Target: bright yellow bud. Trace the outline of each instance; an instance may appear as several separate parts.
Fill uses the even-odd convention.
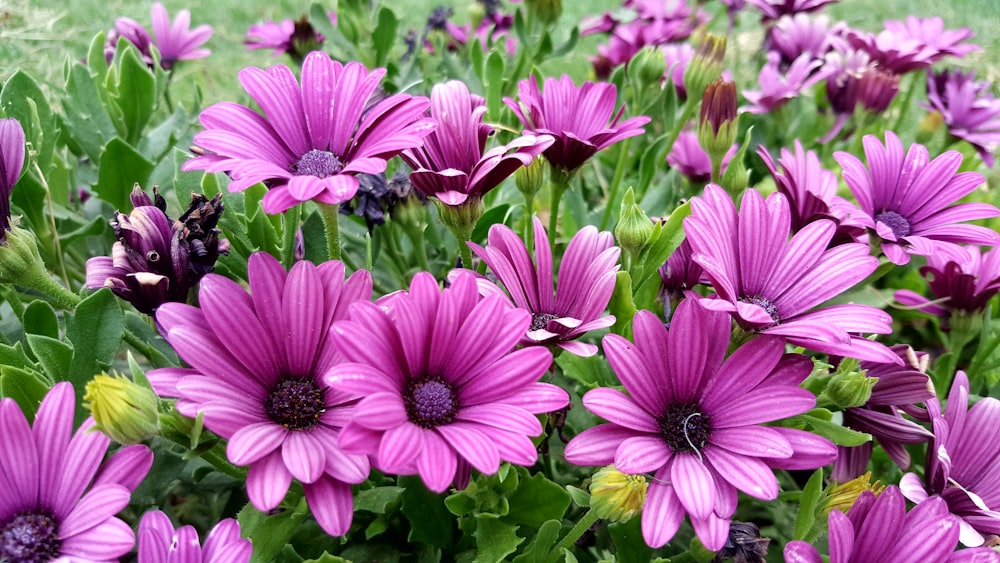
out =
[[[590,488],[591,497],[590,499],[591,509],[595,511],[600,518],[615,522],[625,523],[640,512],[645,501],[648,484],[645,476],[626,474],[616,469],[612,464],[601,469],[593,476]]]
[[[86,408],[90,410],[98,429],[112,439],[122,444],[135,444],[159,433],[158,399],[151,389],[137,384],[126,377],[110,375],[103,373],[95,376],[87,385],[84,399]]]

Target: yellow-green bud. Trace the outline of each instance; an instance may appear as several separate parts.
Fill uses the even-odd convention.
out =
[[[626,474],[620,471],[612,464],[601,469],[593,476],[590,488],[590,496],[591,509],[595,511],[598,517],[613,522],[625,523],[635,516],[640,513],[646,498],[648,484],[645,476]]]
[[[151,389],[140,385],[123,376],[116,376],[103,373],[95,376],[87,385],[84,399],[86,408],[90,410],[96,424],[96,428],[113,440],[122,444],[134,444],[159,434],[158,398]]]
[[[545,26],[550,26],[555,24],[560,18],[562,11],[561,0],[525,0],[528,9],[533,15],[536,20]]]
[[[633,256],[638,255],[647,245],[654,231],[654,226],[652,221],[635,201],[634,193],[630,187],[622,199],[618,223],[614,231],[615,236],[620,247]]]
[[[735,141],[738,127],[737,102],[736,86],[734,82],[730,82],[719,78],[708,85],[704,91],[698,125],[698,139],[701,146],[709,156],[713,164],[713,169],[720,169],[722,160]]]
[[[628,64],[628,70],[629,74],[641,87],[654,86],[659,86],[663,79],[666,69],[666,59],[663,52],[660,48],[653,46],[645,46],[636,53]]]
[[[937,111],[931,111],[920,121],[916,135],[916,142],[923,144],[927,144],[940,129],[943,124],[943,115]]]
[[[518,190],[526,197],[532,197],[538,193],[544,185],[545,173],[546,166],[544,157],[538,156],[532,161],[530,165],[519,168],[514,175],[515,184]]]
[[[467,6],[467,10],[470,26],[473,30],[477,29],[483,21],[487,14],[485,5],[478,1],[474,1]]]
[[[841,408],[851,408],[863,406],[868,402],[873,388],[878,381],[877,377],[869,377],[862,371],[838,372],[831,375],[831,380],[824,390],[820,399],[834,404]]]
[[[877,497],[886,488],[877,480],[871,484],[871,471],[866,473],[850,481],[843,483],[836,483],[832,485],[824,492],[825,500],[823,504],[823,510],[827,514],[833,510],[839,510],[846,513],[864,491],[871,490]]]
[[[726,46],[726,37],[706,33],[703,39],[698,45],[694,54],[685,71],[684,78],[684,85],[688,97],[697,100],[701,98],[707,85],[721,76],[723,68]]]

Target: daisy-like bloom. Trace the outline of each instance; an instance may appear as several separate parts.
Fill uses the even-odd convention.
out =
[[[831,25],[828,15],[811,15],[802,13],[780,17],[769,30],[767,38],[769,50],[779,53],[782,63],[790,64],[804,54],[808,54],[811,59],[823,59],[830,50],[847,44],[841,36],[847,28],[843,21]]]
[[[974,246],[956,247],[957,256],[947,253],[937,253],[927,256],[927,265],[920,268],[920,273],[927,281],[932,294],[936,297],[933,301],[911,290],[897,290],[894,295],[895,299],[902,304],[948,320],[954,314],[979,315],[985,310],[989,302],[1000,290],[1000,247],[984,253]]]
[[[186,9],[179,11],[173,23],[163,3],[155,2],[152,6],[152,35],[140,24],[129,18],[116,19],[114,33],[109,33],[106,54],[110,45],[110,53],[113,57],[118,35],[125,37],[137,47],[148,63],[152,62],[149,45],[155,45],[160,55],[160,65],[169,71],[178,61],[201,59],[210,55],[211,51],[201,47],[214,34],[210,25],[201,25],[192,30],[190,26],[190,12]]]
[[[910,16],[905,23],[897,21],[886,21],[884,30],[876,34],[851,29],[846,35],[846,39],[854,48],[864,50],[882,67],[896,74],[900,74],[929,67],[946,56],[964,57],[965,54],[979,49],[977,45],[959,43],[975,35],[966,28],[958,30],[944,30],[942,18],[932,18],[922,19]]]
[[[320,376],[341,359],[328,333],[333,321],[346,317],[350,304],[370,300],[372,283],[369,272],[361,270],[344,280],[345,266],[339,261],[328,261],[318,267],[307,261],[298,261],[287,274],[277,260],[264,252],[251,255],[248,265],[249,296],[240,285],[222,276],[209,275],[202,281],[199,295],[200,309],[183,304],[167,303],[157,311],[156,320],[161,333],[190,368],[160,368],[146,374],[159,395],[178,398],[175,409],[192,419],[202,412],[205,427],[228,441],[227,456],[234,465],[248,466],[247,491],[250,501],[261,512],[275,509],[287,493],[293,477],[302,483],[308,505],[322,528],[331,535],[344,535],[351,524],[353,509],[351,485],[365,481],[369,472],[368,458],[343,452],[337,445],[338,432],[350,418],[357,395],[330,388]]]
[[[909,467],[911,457],[903,445],[924,443],[934,435],[922,426],[902,417],[898,407],[909,407],[935,397],[933,385],[928,375],[922,371],[921,357],[926,358],[926,354],[917,354],[907,345],[898,345],[891,348],[903,361],[903,366],[896,363],[861,362],[860,367],[866,371],[866,376],[877,380],[865,405],[846,409],[843,413],[843,425],[852,429],[871,434],[873,439],[900,468],[905,469]],[[873,449],[873,442],[854,447],[838,446],[838,457],[830,477],[840,484],[862,475],[865,471]]]
[[[608,42],[597,46],[598,55],[590,58],[599,77],[606,78],[614,68],[629,61],[646,45],[659,45],[688,38],[693,30],[691,20],[650,20],[638,18],[629,22],[616,25],[608,37]]]
[[[777,192],[765,199],[755,190],[745,191],[739,214],[728,193],[719,186],[708,184],[703,196],[692,199],[690,216],[685,219],[685,230],[693,250],[693,260],[701,265],[716,291],[716,296],[701,301],[705,307],[730,313],[742,329],[768,335],[782,336],[794,345],[825,353],[873,361],[898,362],[899,357],[882,344],[865,339],[859,333],[891,333],[891,317],[880,309],[858,304],[842,304],[815,309],[821,304],[839,295],[863,280],[878,267],[878,259],[870,255],[866,244],[848,243],[828,248],[837,228],[832,221],[818,220],[806,225],[789,240],[791,216],[787,199]]]
[[[481,199],[488,192],[496,187],[519,168],[527,165],[553,143],[554,139],[548,135],[526,135],[513,140],[509,144],[486,150],[487,139],[494,131],[492,127],[482,122],[486,111],[485,100],[471,94],[464,82],[450,81],[433,87],[431,95],[430,117],[439,124],[437,129],[425,138],[422,146],[404,150],[400,155],[413,170],[409,179],[414,187],[428,197],[433,197],[449,206],[474,205],[482,206]]]
[[[995,165],[994,153],[1000,144],[1000,100],[993,96],[990,82],[975,80],[975,71],[966,73],[956,70],[948,70],[938,73],[928,71],[927,86],[928,109],[937,112],[948,129],[948,133],[971,144],[987,166],[991,167]]]
[[[949,511],[960,519],[961,530],[960,541],[966,546],[978,546],[984,544],[984,535],[1000,535],[1000,482],[996,479],[1000,466],[1000,443],[995,437],[1000,426],[1000,400],[988,396],[969,407],[969,382],[965,372],[957,371],[944,410],[936,397],[926,403],[934,434],[928,446],[923,483],[915,473],[906,473],[900,481],[900,487],[908,500],[921,505],[943,499]]]
[[[553,260],[548,238],[540,220],[534,217],[534,244],[536,264],[532,260],[526,245],[514,231],[502,224],[494,224],[489,230],[488,245],[484,248],[474,243],[468,245],[489,267],[506,289],[515,306],[531,313],[531,324],[519,342],[523,345],[554,345],[576,355],[591,356],[598,352],[597,346],[577,341],[587,332],[609,327],[615,323],[615,316],[604,314],[614,289],[620,252],[610,232],[598,232],[594,226],[584,226],[569,242],[560,265],[557,289],[553,269]],[[497,286],[483,279],[479,290],[485,295],[501,292]]]
[[[551,354],[544,346],[513,349],[532,323],[529,313],[509,307],[499,295],[480,299],[473,272],[460,271],[451,285],[442,291],[429,273],[417,273],[408,289],[381,298],[377,304],[357,303],[350,309],[350,320],[335,323],[330,335],[347,360],[328,371],[324,379],[331,387],[364,395],[339,437],[341,447],[351,452],[371,454],[374,465],[384,472],[403,475],[418,474],[431,491],[443,492],[454,482],[459,489],[467,485],[472,467],[485,474],[494,474],[502,461],[529,466],[537,461],[537,450],[529,437],[540,435],[543,429],[535,415],[561,409],[569,403],[568,394],[556,386],[538,381],[551,364]]]
[[[808,53],[801,54],[785,71],[781,71],[781,56],[776,52],[772,51],[767,54],[768,62],[762,67],[758,79],[761,89],[744,91],[743,96],[751,105],[744,109],[749,112],[759,114],[768,113],[797,97],[804,91],[827,77],[821,72],[817,72],[823,65],[821,60],[815,59]]]
[[[9,398],[0,399],[0,482],[5,483],[0,489],[0,560],[10,562],[61,561],[81,561],[112,562],[127,554],[136,542],[130,525],[114,516],[129,504],[131,493],[145,477],[153,461],[152,452],[144,445],[126,446],[104,461],[110,441],[103,433],[93,431],[94,421],[89,418],[73,433],[75,399],[72,384],[63,382],[57,384],[47,393],[30,425],[16,402]]]
[[[325,37],[321,33],[317,32],[310,22],[306,14],[298,20],[285,19],[279,22],[268,21],[250,26],[244,39],[247,50],[268,49],[274,49],[274,56],[286,54],[297,62],[301,62],[309,52],[320,49],[325,41]],[[337,20],[336,13],[329,10],[328,16],[331,23],[336,26]]]
[[[822,466],[834,459],[837,448],[824,438],[799,430],[763,425],[808,411],[815,405],[815,396],[798,386],[809,374],[812,364],[805,356],[784,354],[784,340],[774,337],[762,337],[744,344],[726,359],[731,324],[727,315],[703,308],[698,301],[686,299],[679,305],[668,332],[659,318],[647,311],[638,311],[633,322],[635,344],[613,333],[603,337],[605,354],[627,393],[602,387],[585,393],[583,403],[588,410],[609,422],[582,431],[565,446],[566,460],[577,465],[614,465],[622,472],[632,474],[654,473],[641,517],[643,537],[650,547],[662,547],[673,537],[687,513],[700,541],[710,550],[720,550],[726,542],[739,491],[764,500],[776,499],[779,489],[770,464],[801,468]],[[799,449],[811,452],[799,457]]]
[[[813,12],[822,9],[825,5],[838,1],[836,0],[747,0],[748,3],[759,9],[762,13],[762,20],[767,21],[772,20],[776,20],[785,15],[793,15],[801,13]]]
[[[711,178],[712,167],[710,158],[700,144],[696,133],[686,131],[679,134],[666,159],[669,165],[674,168],[691,182],[700,185],[708,182]],[[724,173],[728,163],[738,150],[738,145],[733,144],[724,156],[721,169]]]
[[[959,537],[959,526],[956,518],[949,513],[944,502],[939,499],[918,506],[907,512],[905,501],[898,487],[889,485],[877,498],[871,491],[864,491],[846,514],[838,510],[831,510],[828,517],[829,563],[919,563],[932,561],[946,563],[988,563],[1000,561],[1000,554],[987,548],[955,550]],[[784,553],[786,563],[821,563],[823,559],[814,547],[800,539],[785,544]]]
[[[644,125],[650,121],[649,117],[639,115],[620,122],[625,109],[624,105],[615,111],[617,90],[614,84],[586,82],[578,88],[567,74],[558,79],[549,77],[544,80],[544,93],[540,88],[534,77],[519,82],[518,101],[505,97],[504,102],[513,110],[524,126],[526,133],[537,135],[551,135],[556,140],[543,154],[552,167],[569,176],[597,152],[623,139],[642,134]]]
[[[460,26],[447,19],[443,27],[450,35],[456,46],[466,46],[471,40],[478,40],[485,50],[492,44],[502,44],[507,54],[514,55],[517,49],[517,40],[512,31],[514,19],[513,14],[504,14],[495,10],[486,14],[474,30],[470,23]]]
[[[135,209],[129,214],[117,212],[110,222],[118,239],[112,248],[112,256],[91,257],[86,264],[86,287],[94,289],[108,287],[120,298],[130,302],[140,313],[151,314],[166,301],[186,302],[189,292],[204,275],[212,272],[219,255],[228,254],[228,241],[220,238],[220,230],[216,227],[224,207],[220,193],[210,200],[201,194],[193,194],[188,210],[175,222],[165,215],[166,202],[154,189],[155,201],[136,184],[130,197]]]
[[[7,231],[11,229],[11,221],[10,198],[13,190],[23,170],[25,153],[25,134],[23,128],[18,120],[11,118],[6,119],[0,119],[0,245],[6,241]]]
[[[160,510],[145,512],[140,522],[138,532],[138,563],[171,563],[178,561],[193,563],[248,563],[252,554],[252,546],[249,540],[240,537],[240,526],[236,520],[227,518],[219,522],[209,533],[202,547],[197,531],[189,525],[175,529],[168,516]]]
[[[266,213],[276,214],[309,200],[334,206],[352,198],[359,187],[358,173],[378,174],[386,170],[386,161],[405,149],[417,146],[433,127],[433,121],[422,116],[430,100],[405,94],[382,96],[377,91],[385,69],[369,71],[359,62],[341,64],[322,52],[313,51],[303,61],[301,87],[287,66],[277,65],[265,70],[250,66],[240,72],[240,83],[263,111],[261,115],[247,107],[227,102],[215,104],[200,113],[200,120],[206,130],[196,134],[193,141],[206,153],[184,163],[182,170],[205,170],[209,172],[228,172],[232,179],[228,189],[232,192],[242,191],[260,181],[270,188],[262,201]]]
[[[973,32],[967,28],[963,28],[956,30],[945,30],[942,18],[938,17],[921,18],[911,15],[903,22],[892,20],[884,21],[884,27],[887,32],[894,34],[902,40],[915,40],[937,52],[932,58],[932,62],[936,62],[946,56],[952,56],[963,59],[966,54],[982,49],[977,45],[962,42],[975,36]]]
[[[864,214],[858,216],[859,223],[881,238],[881,250],[893,264],[907,264],[911,255],[927,256],[937,252],[948,252],[950,243],[962,243],[992,246],[1000,243],[1000,234],[986,227],[958,223],[1000,215],[1000,210],[988,203],[966,203],[950,205],[973,191],[984,182],[983,176],[973,172],[958,172],[963,156],[957,151],[949,151],[931,160],[925,146],[915,143],[904,153],[902,142],[892,131],[886,131],[884,146],[875,136],[867,135],[862,139],[868,166],[864,166],[858,158],[846,152],[835,152],[834,157],[843,169],[843,176]]]

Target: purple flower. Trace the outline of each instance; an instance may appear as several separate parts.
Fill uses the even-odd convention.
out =
[[[911,254],[925,256],[948,250],[941,247],[954,242],[995,246],[1000,241],[997,231],[980,226],[959,224],[959,222],[998,216],[1000,212],[995,206],[985,203],[951,204],[969,194],[985,181],[983,176],[973,172],[958,172],[963,156],[957,151],[949,151],[931,160],[925,147],[914,142],[905,154],[900,140],[892,131],[886,131],[884,146],[875,136],[865,135],[863,142],[868,168],[856,157],[846,152],[837,152],[833,155],[843,169],[843,176],[864,214],[857,216],[862,225],[881,238],[882,253],[894,264],[907,264]]]
[[[955,551],[959,535],[957,519],[948,513],[945,503],[938,500],[917,506],[907,513],[905,501],[898,487],[889,485],[877,498],[871,491],[865,490],[846,514],[838,510],[831,510],[828,517],[829,563],[920,563],[925,562],[960,563],[986,563],[1000,561],[1000,554],[987,548],[971,549]],[[785,545],[784,554],[786,563],[820,563],[822,559],[816,548],[803,541],[795,540]]]
[[[993,167],[995,163],[993,154],[1000,143],[1000,99],[995,98],[991,92],[991,84],[986,81],[976,81],[974,70],[966,73],[956,70],[950,70],[938,73],[928,71],[927,84],[928,108],[939,113],[950,134],[971,144],[987,166]]]
[[[454,41],[456,46],[466,46],[472,40],[478,40],[484,49],[488,50],[490,45],[502,43],[507,54],[514,55],[517,49],[517,40],[512,32],[514,16],[510,14],[504,14],[498,11],[492,11],[483,18],[476,29],[472,29],[471,24],[459,26],[448,20],[444,22],[444,27]]]
[[[762,500],[774,500],[780,491],[770,463],[811,469],[833,461],[836,447],[825,439],[800,430],[763,425],[805,412],[815,405],[815,396],[798,386],[810,372],[811,362],[802,355],[784,355],[784,340],[767,336],[747,342],[726,359],[731,324],[727,315],[703,308],[698,302],[687,298],[679,305],[668,332],[659,318],[647,311],[639,311],[634,319],[635,344],[613,333],[605,336],[603,342],[609,362],[628,393],[604,387],[586,392],[582,402],[588,410],[609,422],[582,431],[565,446],[566,461],[581,465],[612,465],[622,472],[633,474],[655,472],[642,513],[642,532],[647,545],[661,547],[671,540],[687,513],[700,541],[710,550],[720,550],[726,542],[739,491]],[[815,454],[798,459],[798,449],[808,449]]]
[[[558,79],[549,77],[544,80],[544,94],[534,78],[520,81],[518,101],[505,97],[504,102],[513,110],[524,126],[526,132],[536,135],[548,134],[555,138],[555,142],[543,154],[551,165],[567,174],[571,174],[597,152],[623,139],[642,134],[642,126],[651,120],[645,116],[635,116],[619,123],[625,109],[624,105],[615,112],[617,90],[614,84],[586,82],[578,88],[567,74]]]
[[[843,425],[854,430],[871,434],[893,462],[903,469],[909,468],[910,456],[903,445],[923,443],[933,436],[927,429],[899,415],[898,407],[907,407],[924,402],[935,397],[933,385],[927,374],[922,371],[918,354],[905,344],[891,347],[904,363],[861,362],[860,367],[865,370],[867,377],[877,378],[868,401],[862,407],[848,408],[843,412]],[[865,471],[873,449],[871,441],[860,446],[852,447],[838,446],[838,457],[831,475],[832,480],[842,483],[862,475]]]
[[[696,133],[686,131],[679,134],[666,159],[669,165],[693,183],[702,184],[710,180],[712,171],[711,160],[700,144]],[[723,157],[721,170],[724,172],[729,162],[738,150],[738,146],[734,143]]]
[[[975,45],[959,45],[960,42],[973,36],[972,32],[965,28],[958,30],[944,30],[941,18],[920,19],[909,15],[905,24],[898,21],[886,21],[884,30],[877,34],[852,30],[847,33],[846,38],[854,48],[864,50],[881,66],[897,74],[903,74],[910,71],[925,68],[949,55],[962,57],[969,52],[980,49]]]
[[[314,29],[306,15],[295,21],[288,19],[278,22],[268,21],[250,26],[243,41],[248,50],[267,49],[274,49],[274,56],[287,54],[300,63],[308,53],[314,50],[319,50],[325,41],[325,37]],[[336,13],[328,10],[327,14],[331,24],[336,25],[337,21]]]
[[[194,140],[206,153],[184,163],[183,170],[226,171],[233,178],[228,190],[236,192],[263,181],[270,188],[263,200],[263,209],[274,215],[306,201],[335,205],[352,198],[359,187],[358,173],[378,174],[386,170],[386,160],[405,149],[417,146],[433,127],[433,121],[421,117],[429,104],[426,98],[399,94],[383,96],[376,92],[385,69],[367,70],[361,63],[351,62],[344,65],[315,50],[303,62],[301,87],[288,67],[277,64],[266,71],[255,67],[244,68],[239,75],[244,88],[263,110],[263,116],[247,107],[227,102],[218,103],[204,110],[199,117],[206,130],[195,135]]]
[[[138,532],[138,563],[172,563],[176,561],[182,561],[190,563],[248,563],[252,553],[252,546],[249,540],[240,537],[240,526],[236,520],[229,518],[221,520],[209,533],[202,547],[196,530],[189,525],[175,529],[167,515],[160,510],[145,512],[140,522]]]
[[[955,247],[958,256],[947,253],[937,253],[927,256],[927,265],[920,268],[920,273],[926,280],[935,299],[932,301],[910,290],[896,290],[894,298],[902,304],[939,317],[948,318],[954,313],[978,314],[985,310],[990,301],[1000,290],[1000,247],[983,254],[976,246]]]
[[[947,400],[947,409],[942,409],[940,402],[935,398],[926,403],[934,434],[928,446],[923,484],[915,473],[906,473],[901,480],[900,487],[907,499],[920,505],[944,499],[949,511],[960,519],[961,531],[960,541],[967,546],[983,545],[985,535],[1000,535],[1000,482],[997,477],[1000,466],[1000,441],[995,439],[1000,425],[1000,400],[987,396],[969,408],[969,382],[965,373],[958,370]]]
[[[94,419],[88,418],[74,434],[73,429],[75,399],[72,384],[64,382],[54,385],[40,405],[31,426],[17,404],[12,398],[0,399],[0,482],[5,483],[0,489],[0,560],[14,562],[51,561],[81,561],[112,562],[127,554],[136,542],[130,525],[114,516],[129,504],[131,493],[145,477],[153,461],[153,455],[146,446],[136,445],[123,448],[104,461],[111,440],[102,433],[94,431]]]
[[[945,30],[943,21],[941,17],[920,18],[910,15],[905,22],[890,20],[884,21],[884,28],[889,32],[905,40],[915,40],[932,49],[938,51],[931,62],[936,62],[945,56],[951,56],[962,58],[968,53],[980,50],[980,46],[973,44],[960,44],[965,40],[974,37],[974,33],[966,27],[958,30]]]
[[[550,135],[526,135],[513,140],[506,145],[486,150],[486,141],[495,130],[481,120],[486,111],[485,100],[478,96],[473,96],[462,81],[450,81],[433,87],[431,96],[430,117],[438,123],[438,128],[424,139],[423,146],[405,150],[400,155],[413,170],[409,178],[414,187],[426,196],[433,196],[448,206],[457,206],[480,201],[485,194],[496,187],[519,168],[527,165],[554,142]]]
[[[6,241],[6,232],[12,228],[11,220],[10,199],[13,190],[23,170],[25,155],[25,133],[19,121],[12,118],[0,119],[0,245]]]
[[[781,69],[781,58],[778,52],[768,52],[768,61],[762,68],[759,75],[760,90],[754,90],[744,91],[743,95],[751,105],[744,109],[751,113],[768,113],[797,97],[804,91],[827,77],[821,72],[817,72],[822,66],[822,61],[814,59],[807,53],[801,54],[783,73]]]
[[[358,303],[351,308],[349,321],[336,322],[331,336],[347,361],[327,372],[325,379],[333,388],[364,395],[340,437],[341,447],[348,451],[371,454],[374,465],[384,472],[404,475],[419,474],[430,491],[443,492],[454,482],[461,489],[469,482],[470,466],[488,475],[497,472],[501,461],[530,466],[537,461],[537,451],[530,438],[543,432],[535,414],[558,410],[569,404],[566,392],[551,384],[537,382],[551,364],[551,352],[539,346],[513,350],[532,322],[527,311],[509,308],[499,294],[480,300],[473,273],[462,271],[443,292],[429,273],[417,273],[408,291],[395,292],[379,300],[378,304]]]
[[[533,262],[526,245],[513,230],[502,224],[493,224],[488,235],[488,245],[484,248],[469,242],[474,252],[485,262],[507,290],[515,306],[531,313],[531,323],[521,340],[521,345],[555,345],[571,353],[582,356],[597,354],[597,346],[576,341],[589,331],[610,327],[616,321],[614,316],[604,314],[615,286],[620,249],[614,245],[613,235],[588,225],[576,233],[567,246],[559,267],[558,290],[554,285],[553,259],[548,238],[540,220],[534,217],[534,246],[537,264]],[[484,280],[479,285],[482,294],[502,293],[496,285]]]
[[[891,317],[879,309],[859,304],[842,304],[816,308],[862,281],[878,267],[878,260],[870,255],[866,244],[848,243],[828,248],[837,228],[832,221],[818,220],[806,225],[789,240],[791,216],[786,198],[780,194],[772,194],[766,200],[755,190],[746,190],[739,214],[729,195],[719,186],[708,184],[702,197],[692,198],[692,213],[685,221],[685,230],[694,252],[692,259],[703,267],[717,294],[703,301],[705,307],[730,313],[744,330],[785,337],[791,344],[825,353],[875,361],[896,362],[899,358],[883,345],[864,338],[859,333],[891,333]]]
[[[673,85],[680,98],[686,99],[686,90],[684,84],[684,76],[687,66],[694,56],[695,50],[689,42],[682,43],[672,43],[661,46],[666,62],[665,78],[670,81]]]
[[[683,296],[685,291],[705,282],[702,267],[692,260],[692,251],[689,240],[685,239],[658,270],[661,279],[663,292],[664,290],[675,306]]]
[[[783,16],[816,11],[822,8],[827,4],[835,2],[838,0],[747,0],[747,3],[751,4],[759,9],[762,13],[762,20],[776,20]]]
[[[109,33],[105,49],[106,55],[114,56],[118,36],[124,37],[134,44],[148,64],[153,64],[149,47],[152,43],[157,49],[160,56],[160,65],[169,71],[178,61],[200,59],[210,55],[211,51],[201,47],[214,34],[210,25],[198,25],[194,30],[190,30],[190,11],[185,9],[179,11],[175,20],[171,22],[169,14],[162,3],[156,1],[152,6],[152,35],[140,24],[129,18],[120,18],[116,20],[114,29]]]
[[[847,29],[843,22],[836,23],[831,26],[829,17],[825,15],[812,16],[804,13],[783,16],[775,22],[768,32],[767,38],[770,49],[780,53],[782,63],[791,63],[804,54],[808,54],[811,59],[823,59],[829,51],[847,45],[841,34]]]
[[[203,412],[205,427],[228,441],[227,458],[238,466],[250,466],[247,475],[247,492],[252,504],[261,512],[276,508],[287,492],[293,477],[302,483],[308,504],[321,527],[330,535],[344,535],[351,524],[353,508],[351,485],[365,481],[369,472],[368,458],[343,452],[337,445],[337,434],[350,418],[357,396],[329,387],[321,376],[342,358],[328,333],[333,321],[346,317],[349,305],[370,299],[372,284],[369,272],[360,270],[344,281],[344,264],[333,260],[318,266],[299,260],[288,274],[272,256],[262,252],[251,255],[248,266],[250,295],[236,282],[213,274],[202,280],[199,298],[201,309],[181,304],[166,304],[157,311],[156,319],[161,333],[190,368],[162,368],[147,373],[150,381],[159,395],[179,398],[175,406],[181,414],[193,418]]]

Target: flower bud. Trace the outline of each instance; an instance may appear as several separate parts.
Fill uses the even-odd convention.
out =
[[[90,410],[98,429],[113,440],[122,444],[134,444],[159,434],[158,400],[154,392],[147,387],[142,386],[123,376],[114,376],[103,373],[96,376],[87,384],[84,399],[86,408]]]
[[[685,71],[684,78],[684,84],[687,96],[696,100],[701,98],[707,85],[721,76],[724,61],[726,46],[726,37],[706,33],[704,38],[697,48]]]
[[[37,285],[34,281],[40,276],[48,277],[45,267],[40,257],[35,237],[32,232],[15,226],[6,231],[6,240],[0,244],[0,283],[8,283],[28,287],[36,287]]]
[[[615,522],[626,523],[640,512],[645,501],[648,484],[645,476],[626,474],[620,471],[612,464],[599,470],[592,478],[590,489],[591,496],[590,501],[592,510],[596,512],[599,518]]]
[[[517,188],[526,198],[535,196],[541,189],[544,185],[545,171],[546,166],[544,157],[538,156],[532,161],[530,165],[518,168],[514,174],[515,184]]]
[[[877,480],[871,484],[871,471],[864,474],[844,483],[836,483],[826,489],[824,493],[825,499],[823,509],[827,514],[833,510],[839,510],[846,513],[864,491],[870,490],[877,496],[886,488]]]
[[[629,75],[639,83],[640,87],[654,86],[658,87],[662,80],[666,71],[666,59],[662,50],[657,47],[647,45],[638,51],[628,64]]]
[[[619,217],[619,221],[614,231],[615,236],[619,246],[631,255],[636,257],[646,246],[655,229],[653,223],[636,202],[633,191],[630,187],[623,197]]]
[[[843,409],[863,406],[868,402],[873,388],[878,381],[877,377],[868,377],[864,371],[855,370],[845,371],[839,369],[832,376],[821,396],[820,401],[824,400]]]
[[[721,163],[725,155],[729,151],[736,139],[738,124],[736,87],[734,82],[729,82],[719,78],[708,85],[704,92],[698,127],[698,135],[699,143],[712,160],[713,170],[721,170]]]
[[[561,0],[524,0],[529,11],[534,17],[535,20],[547,27],[555,24],[561,16],[562,10]]]

